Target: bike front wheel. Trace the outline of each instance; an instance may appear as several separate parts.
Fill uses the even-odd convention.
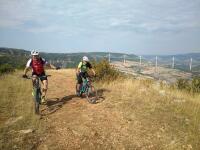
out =
[[[41,92],[39,87],[39,89],[35,88],[34,91],[34,95],[35,109],[35,113],[39,115],[40,113],[39,109],[41,101]]]
[[[89,103],[94,104],[95,104],[98,98],[97,92],[94,86],[92,86],[88,87],[88,89],[86,91],[86,97]]]

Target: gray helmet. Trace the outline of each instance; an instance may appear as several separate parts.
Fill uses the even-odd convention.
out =
[[[39,55],[39,52],[35,50],[32,50],[31,53],[32,56],[36,56]]]
[[[85,56],[81,59],[83,59],[83,61],[85,61],[89,62],[89,60],[87,56]]]

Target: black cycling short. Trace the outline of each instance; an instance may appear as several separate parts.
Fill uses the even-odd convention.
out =
[[[86,72],[80,72],[77,77],[78,84],[82,84],[83,80],[82,82],[82,78],[87,79],[85,78],[89,77],[88,73]]]
[[[34,73],[36,72],[32,72],[32,76],[35,75],[38,77],[40,78],[38,79],[42,80],[40,81],[47,80],[47,76],[46,76],[45,72],[44,72],[40,74]]]

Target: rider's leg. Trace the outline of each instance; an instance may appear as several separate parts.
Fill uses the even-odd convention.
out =
[[[78,83],[77,82],[76,87],[77,92],[79,92],[80,84]]]
[[[37,75],[32,75],[32,80],[33,88],[37,77]]]
[[[42,90],[42,95],[41,102],[42,104],[46,103],[46,95],[48,87],[48,80],[42,80],[43,87]]]
[[[42,83],[43,83],[42,94],[42,95],[46,97],[46,95],[48,87],[48,80],[43,80]]]
[[[78,80],[76,84],[76,89],[78,93],[80,90],[81,79],[82,80],[81,78],[80,80]]]
[[[79,89],[80,85],[78,85],[79,83],[78,84],[79,76],[80,75],[76,75],[76,81],[77,79],[76,86],[76,93]]]
[[[82,83],[82,79],[81,72],[77,77],[77,81],[76,86],[77,94],[79,94],[80,90],[80,84]]]
[[[42,103],[45,102],[45,99],[48,87],[48,80],[46,75],[44,74],[46,73],[42,73],[40,76],[40,79],[43,85],[42,90]]]

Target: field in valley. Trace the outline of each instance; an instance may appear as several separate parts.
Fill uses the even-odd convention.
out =
[[[155,65],[146,63],[142,63],[141,66],[139,62],[131,61],[126,61],[126,63],[124,63],[119,61],[115,61],[111,63],[120,71],[125,73],[130,74],[136,77],[141,77],[149,79],[154,79],[164,81],[168,83],[174,83],[178,80],[176,79],[190,79],[192,78],[192,74],[191,72],[187,72],[176,69],[169,68],[161,66],[158,66],[157,69],[157,71]]]

